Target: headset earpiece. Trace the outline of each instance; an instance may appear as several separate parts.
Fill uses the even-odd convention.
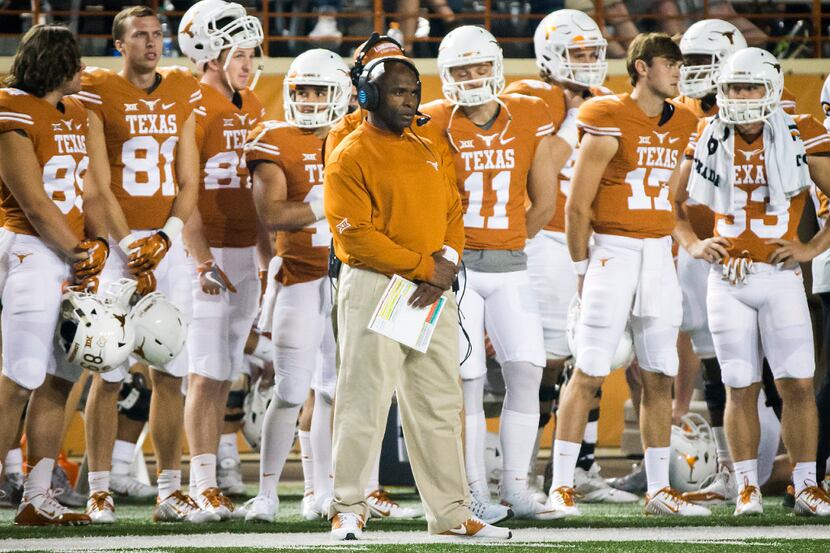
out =
[[[374,111],[378,109],[380,102],[380,92],[378,87],[375,83],[371,81],[371,74],[376,67],[387,62],[394,62],[403,63],[410,67],[415,73],[418,83],[418,104],[420,104],[421,88],[420,74],[415,65],[411,60],[405,58],[395,57],[389,57],[387,58],[379,58],[372,61],[365,67],[360,76],[356,85],[357,91],[357,98],[359,106],[366,111]]]

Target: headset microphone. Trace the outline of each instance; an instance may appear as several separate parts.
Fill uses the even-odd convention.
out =
[[[416,117],[417,115],[416,124],[419,127],[423,126],[428,123],[431,119],[430,115],[425,114],[418,110],[416,110]]]

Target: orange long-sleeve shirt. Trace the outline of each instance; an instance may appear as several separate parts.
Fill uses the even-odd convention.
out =
[[[384,131],[364,122],[331,152],[325,169],[324,196],[325,212],[333,233],[335,253],[340,260],[354,267],[363,268],[389,275],[396,274],[414,280],[429,280],[432,276],[435,266],[431,255],[447,245],[460,253],[464,246],[464,232],[460,197],[457,190],[453,160],[446,143],[416,136],[408,130],[402,136]]]

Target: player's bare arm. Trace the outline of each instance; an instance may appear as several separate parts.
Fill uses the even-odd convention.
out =
[[[536,150],[527,179],[527,192],[531,205],[526,213],[526,225],[528,238],[532,238],[552,218],[556,205],[556,191],[558,184],[550,185],[557,182],[559,171],[567,160],[567,156],[560,160],[554,157],[554,137],[548,136],[541,140]],[[561,155],[564,148],[558,148],[557,154]]]
[[[191,114],[185,123],[177,146],[175,155],[177,176],[179,188],[171,209],[170,218],[175,217],[185,223],[194,211],[198,200],[199,180],[199,152],[196,140],[196,114]]]
[[[259,220],[267,230],[281,230],[288,231],[299,230],[312,224],[321,219],[314,212],[310,203],[287,200],[287,184],[285,174],[281,167],[273,163],[264,162],[257,164],[253,174],[253,194]]]
[[[53,201],[47,196],[40,177],[42,173],[31,141],[17,132],[11,131],[0,134],[0,151],[5,152],[0,158],[0,177],[14,196],[29,221],[44,241],[49,245],[59,251],[70,261],[78,261],[84,259],[87,255],[85,251],[77,247],[77,241],[65,218]]]
[[[729,240],[723,237],[711,237],[701,241],[695,233],[689,219],[686,204],[688,197],[687,186],[691,172],[693,163],[692,159],[684,159],[673,175],[674,182],[670,181],[672,188],[675,206],[676,224],[673,233],[674,238],[689,254],[698,259],[703,259],[710,263],[714,263],[727,257],[727,248],[731,246]]]
[[[96,235],[101,236],[111,235],[115,241],[119,242],[129,235],[129,228],[126,218],[109,185],[111,177],[111,171],[108,159],[103,124],[99,116],[93,110],[87,110],[89,124],[89,128],[86,140],[89,162],[88,169],[84,178],[84,197],[85,211],[90,215],[87,203],[90,191],[99,196],[97,203],[103,211],[107,226],[107,233]]]
[[[587,134],[583,136],[579,155],[575,164],[571,192],[566,204],[566,237],[571,259],[575,262],[587,261],[588,256],[588,244],[591,233],[592,205],[597,194],[602,176],[607,166],[617,151],[619,146],[616,137]],[[580,291],[582,274],[580,277]]]

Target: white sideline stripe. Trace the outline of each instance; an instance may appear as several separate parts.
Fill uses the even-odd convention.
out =
[[[155,551],[168,551],[172,548],[218,548],[229,547],[258,549],[320,547],[358,548],[362,545],[447,543],[500,546],[527,545],[552,548],[577,546],[583,542],[606,541],[616,542],[629,541],[653,541],[705,543],[709,542],[742,544],[742,540],[753,542],[759,540],[830,539],[830,526],[799,526],[768,527],[676,527],[654,528],[528,528],[514,530],[513,539],[504,541],[470,540],[462,538],[433,536],[423,532],[394,531],[390,532],[368,530],[360,542],[338,542],[331,539],[327,531],[303,533],[226,533],[140,536],[88,537],[77,536],[57,538],[10,539],[0,540],[0,552],[36,550],[61,551],[134,551],[144,553]]]

